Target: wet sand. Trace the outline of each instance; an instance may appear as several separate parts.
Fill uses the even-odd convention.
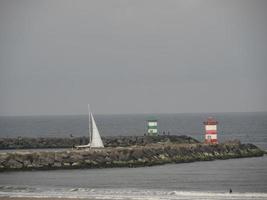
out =
[[[49,198],[45,198],[39,197],[41,198],[37,197],[39,198],[35,197],[0,197],[0,200],[91,200],[88,198],[64,198],[66,197],[62,198],[58,197],[59,198],[53,198],[55,197]]]

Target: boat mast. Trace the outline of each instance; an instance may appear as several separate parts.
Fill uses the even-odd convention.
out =
[[[91,139],[92,141],[91,136],[92,136],[91,133],[92,135],[91,130],[91,119],[90,110],[90,106],[88,103],[88,110],[89,122],[88,126],[89,136],[89,144],[91,144]]]

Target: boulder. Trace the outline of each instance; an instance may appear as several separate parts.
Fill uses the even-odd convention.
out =
[[[23,163],[16,161],[18,160],[11,159],[9,160],[5,163],[5,167],[7,167],[11,169],[19,169],[23,168]]]

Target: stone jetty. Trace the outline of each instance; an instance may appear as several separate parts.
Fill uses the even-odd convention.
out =
[[[210,145],[200,143],[193,139],[186,140],[192,142],[182,143],[179,141],[172,141],[166,136],[166,141],[146,143],[140,142],[144,145],[134,145],[122,147],[109,147],[101,149],[75,150],[70,149],[68,150],[51,151],[25,150],[20,150],[0,153],[0,171],[21,170],[40,170],[63,169],[98,168],[123,167],[135,167],[159,165],[169,163],[179,163],[199,161],[208,161],[218,159],[224,159],[263,156],[264,152],[256,146],[252,144],[242,144],[238,141]]]
[[[16,137],[18,138],[0,138],[0,149],[26,149],[49,148],[71,148],[76,145],[81,145],[88,144],[88,137],[79,137],[57,138],[52,137],[40,138]],[[174,143],[186,143],[188,144],[199,143],[197,140],[191,137],[183,135],[162,135],[158,136],[118,136],[102,137],[103,142],[105,147],[125,147],[135,145],[141,145],[141,146],[153,143],[171,142]]]

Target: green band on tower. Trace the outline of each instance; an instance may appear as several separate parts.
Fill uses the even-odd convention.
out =
[[[151,120],[147,120],[147,134],[150,136],[156,136],[158,133],[158,121],[154,119],[149,119]]]

